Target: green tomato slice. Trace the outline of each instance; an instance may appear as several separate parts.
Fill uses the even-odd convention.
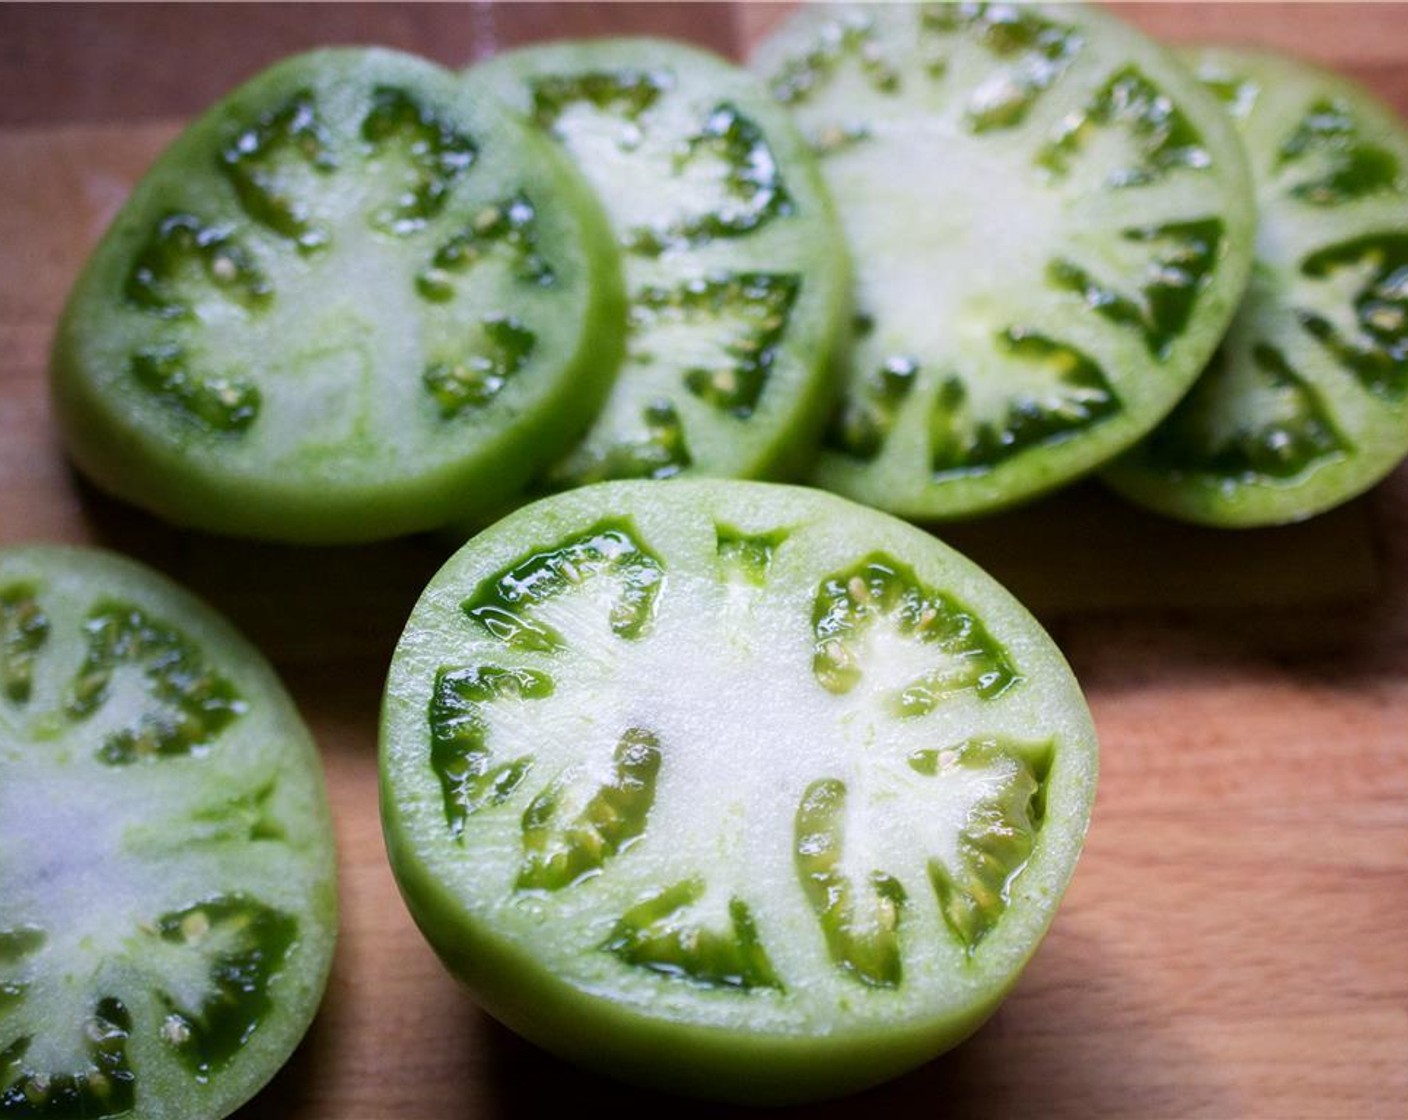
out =
[[[848,236],[858,276],[857,345],[845,398],[833,420],[815,479],[824,487],[913,518],[951,518],[1000,508],[1046,491],[1100,465],[1144,434],[1172,408],[1207,360],[1242,294],[1250,261],[1253,217],[1244,157],[1217,105],[1161,48],[1102,12],[1071,5],[953,4],[819,7],[804,10],[760,45],[752,62],[810,135]]]
[[[450,74],[422,60],[381,50],[320,51],[285,61],[238,89],[186,130],[143,179],[99,246],[69,301],[54,350],[54,388],[71,455],[102,487],[175,521],[220,532],[293,541],[348,542],[380,538],[468,519],[503,504],[604,399],[619,355],[624,317],[617,256],[591,191],[552,147],[489,100],[475,97]]]
[[[1186,55],[1198,78],[1223,101],[1247,148],[1257,191],[1260,221],[1251,287],[1219,351],[1190,394],[1152,434],[1105,473],[1105,480],[1124,496],[1163,513],[1212,525],[1251,526],[1292,522],[1333,507],[1366,490],[1408,455],[1408,128],[1355,84],[1297,61],[1245,50],[1203,49]]]
[[[412,913],[434,948],[492,1015],[571,1061],[629,1080],[707,1097],[773,1103],[836,1096],[915,1067],[967,1036],[994,1010],[1040,942],[1071,874],[1089,821],[1098,760],[1087,706],[1059,652],[1028,614],[985,574],[920,529],[832,495],[765,482],[608,482],[540,500],[472,539],[434,578],[414,610],[393,661],[382,714],[382,817],[393,868]]]
[[[549,470],[541,485],[553,489],[612,478],[663,478],[679,475],[773,478],[808,466],[834,396],[832,371],[849,316],[849,273],[841,234],[807,144],[756,78],[713,55],[664,40],[637,39],[566,43],[509,52],[469,71],[469,81],[481,83],[531,119],[570,155],[600,196],[623,253],[629,304],[625,362],[608,402],[579,443]]]
[[[257,1092],[289,1057],[315,1014],[328,974],[336,931],[336,880],[331,826],[317,753],[287,694],[260,655],[211,610],[157,574],[117,556],[87,550],[34,546],[0,550],[0,1117],[195,1120],[224,1117]]]

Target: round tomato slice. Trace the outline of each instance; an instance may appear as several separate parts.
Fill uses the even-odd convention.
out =
[[[188,129],[145,176],[99,246],[69,301],[54,353],[54,389],[70,453],[101,486],[172,520],[219,532],[292,541],[351,542],[431,528],[496,510],[550,459],[605,397],[619,358],[624,322],[617,254],[591,191],[553,147],[487,98],[475,97],[450,74],[427,62],[386,50],[320,51],[285,61],[234,92]]]
[[[576,447],[564,447],[541,485],[549,490],[612,478],[779,477],[809,468],[834,392],[834,367],[849,332],[850,272],[841,232],[812,155],[796,128],[754,76],[707,52],[654,38],[559,43],[509,52],[468,71],[467,81],[482,84],[529,117],[573,159],[601,198],[622,251],[629,300],[626,358],[607,404]]]
[[[332,832],[317,753],[288,696],[259,654],[205,606],[155,573],[107,553],[39,546],[0,550],[0,1117],[216,1120],[254,1095],[288,1058],[315,1014],[328,973],[336,930],[336,889]]]
[[[625,1079],[708,1097],[754,1102],[806,1101],[850,1091],[915,1067],[968,1035],[995,1009],[1039,944],[1074,868],[1089,819],[1097,771],[1097,746],[1083,696],[1057,649],[1023,608],[982,572],[920,529],[829,494],[759,482],[604,482],[527,506],[469,542],[432,581],[412,614],[390,671],[382,721],[382,814],[391,861],[410,910],[435,949],[492,1015],[560,1056]]]
[[[1352,82],[1299,62],[1257,52],[1216,48],[1193,51],[1186,56],[1199,79],[1222,100],[1247,146],[1257,190],[1260,220],[1251,288],[1210,367],[1168,420],[1103,476],[1119,493],[1163,513],[1213,525],[1254,526],[1295,521],[1340,504],[1378,482],[1408,454],[1408,127]]]
[[[993,510],[1030,498],[1100,466],[1150,430],[1184,394],[1212,352],[1244,290],[1252,251],[1253,203],[1241,147],[1215,102],[1161,47],[1092,6],[953,3],[922,5],[821,5],[805,9],[760,46],[752,62],[810,135],[848,236],[857,273],[858,341],[845,399],[835,416],[815,479],[827,488],[914,519],[951,518]]]

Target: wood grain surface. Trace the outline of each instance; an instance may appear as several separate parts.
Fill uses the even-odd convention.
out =
[[[1020,592],[1044,616],[1087,690],[1102,740],[1102,782],[1086,855],[1050,936],[1009,1001],[975,1038],[923,1070],[859,1097],[806,1111],[817,1116],[1090,1117],[1408,1117],[1408,474],[1403,468],[1369,496],[1334,514],[1287,530],[1218,534],[1139,515],[1089,486],[1007,516],[944,531]],[[376,723],[382,677],[402,621],[447,548],[444,540],[416,539],[354,550],[277,548],[178,531],[98,494],[68,471],[51,422],[44,371],[55,318],[78,267],[136,178],[190,114],[276,57],[316,44],[378,41],[459,65],[514,43],[563,34],[645,31],[687,38],[735,55],[780,14],[773,6],[583,4],[310,6],[0,6],[0,545],[32,540],[91,542],[133,554],[187,584],[231,617],[275,661],[315,732],[326,762],[340,848],[344,927],[325,1004],[303,1048],[241,1118],[355,1120],[527,1116],[558,1108],[669,1116],[713,1115],[716,1110],[628,1090],[564,1067],[489,1021],[447,977],[406,916],[387,868],[376,812]],[[1408,117],[1408,6],[1153,4],[1121,7],[1125,17],[1168,39],[1273,44],[1353,73]]]

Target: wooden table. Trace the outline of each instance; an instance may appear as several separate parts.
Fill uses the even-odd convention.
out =
[[[1367,499],[1303,527],[1232,535],[1195,531],[1135,513],[1088,487],[1019,513],[946,532],[1037,606],[1085,684],[1102,738],[1103,773],[1094,826],[1077,878],[1050,936],[1009,1002],[976,1038],[923,1070],[863,1096],[811,1111],[819,1115],[1341,1117],[1408,1116],[1408,470],[1401,469]],[[490,1022],[445,975],[404,913],[385,861],[376,814],[375,727],[382,674],[402,621],[445,548],[431,539],[350,550],[276,548],[179,532],[96,494],[66,469],[51,423],[43,373],[54,319],[78,266],[136,177],[187,116],[270,60],[315,44],[366,40],[418,51],[456,66],[522,40],[611,29],[674,34],[733,54],[779,14],[770,7],[549,5],[461,6],[0,7],[0,545],[39,539],[98,543],[133,554],[191,586],[235,620],[278,664],[324,751],[340,847],[344,927],[326,1002],[303,1048],[242,1117],[370,1120],[525,1115],[554,1104],[678,1116],[712,1110],[630,1091],[565,1068]],[[1279,45],[1354,73],[1408,116],[1408,6],[1209,4],[1127,7],[1126,17],[1169,39],[1208,38]]]

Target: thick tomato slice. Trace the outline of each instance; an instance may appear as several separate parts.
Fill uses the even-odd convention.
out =
[[[257,1092],[293,1051],[316,1012],[328,971],[336,932],[336,885],[331,825],[316,751],[287,694],[261,656],[211,610],[155,573],[114,555],[38,545],[0,551],[0,1117],[135,1117],[170,1120],[223,1117]]]
[[[769,1102],[815,1099],[861,1087],[920,1064],[968,1035],[993,1011],[1041,940],[1074,867],[1089,820],[1098,760],[1087,705],[1059,652],[1028,614],[986,575],[920,529],[829,494],[758,482],[599,483],[530,505],[469,542],[432,581],[412,614],[389,675],[382,726],[382,809],[389,854],[407,903],[432,945],[491,1013],[549,1050],[623,1078],[710,1097]]]

